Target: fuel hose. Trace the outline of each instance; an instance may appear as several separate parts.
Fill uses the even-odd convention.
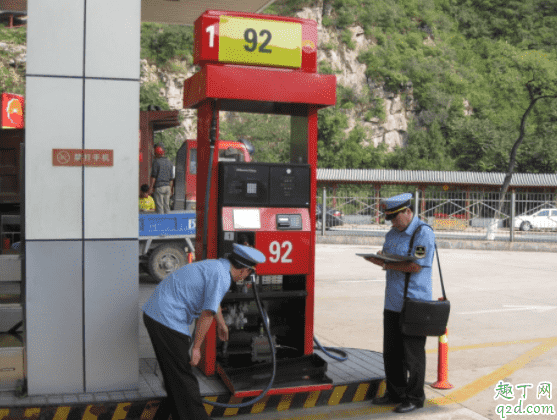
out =
[[[314,335],[313,339],[316,345],[313,349],[318,349],[322,351],[324,354],[333,359],[339,361],[345,361],[349,358],[346,352],[337,348],[327,347],[323,347],[316,337]],[[341,356],[335,356],[329,352],[333,352],[338,354]]]
[[[235,404],[226,404],[204,399],[202,401],[207,404],[214,406],[225,408],[240,408],[252,405],[261,400],[272,387],[276,376],[276,351],[268,323],[268,318],[262,306],[258,293],[254,273],[250,277],[257,306],[263,320],[264,328],[268,338],[271,350],[273,370],[270,381],[262,393],[253,399],[246,402]],[[208,171],[208,177],[206,186],[205,203],[205,209],[203,227],[203,261],[207,258],[208,210],[210,202],[211,180],[214,148],[216,140],[216,132],[218,112],[216,102],[214,102],[210,131],[210,143],[211,147]]]
[[[211,123],[209,136],[210,144],[210,154],[208,170],[204,207],[203,234],[203,242],[202,240],[203,248],[202,258],[204,261],[207,257],[207,237],[208,229],[207,224],[208,214],[210,202],[211,182],[213,161],[214,149],[216,141],[217,121],[218,115],[218,111],[216,101],[213,102],[213,107]]]
[[[263,320],[264,328],[268,338],[271,349],[272,363],[273,368],[271,378],[267,386],[260,395],[246,402],[235,404],[228,404],[220,403],[203,399],[203,402],[210,405],[225,408],[240,408],[250,406],[256,403],[263,398],[272,387],[275,379],[277,363],[276,356],[276,350],[272,338],[271,332],[268,323],[268,318],[262,306],[255,281],[255,275],[251,275],[252,286],[257,306]]]

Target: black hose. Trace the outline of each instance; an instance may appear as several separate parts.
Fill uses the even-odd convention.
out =
[[[242,403],[234,404],[228,404],[220,403],[203,399],[203,402],[210,405],[225,408],[240,408],[249,406],[254,404],[263,398],[272,387],[275,379],[277,363],[276,356],[276,350],[272,338],[271,332],[267,320],[266,314],[262,306],[257,290],[257,286],[254,277],[255,277],[252,273],[252,289],[253,289],[257,306],[263,320],[263,324],[268,338],[272,356],[272,361],[273,369],[270,381],[262,393],[253,399]]]
[[[337,348],[325,347],[322,346],[315,336],[314,336],[313,340],[318,345],[313,349],[319,349],[325,354],[329,357],[335,360],[340,361],[345,361],[349,358],[346,352]],[[335,356],[328,352],[330,351],[341,355],[341,357]]]
[[[270,382],[264,391],[257,397],[247,402],[236,404],[225,404],[203,399],[203,402],[210,405],[226,408],[239,408],[252,405],[262,399],[271,388],[274,382],[276,374],[276,350],[272,338],[266,315],[261,304],[255,281],[255,277],[252,273],[252,286],[259,311],[263,320],[264,328],[267,334],[272,355],[273,370]],[[205,201],[205,208],[203,228],[203,251],[202,258],[204,261],[207,257],[207,245],[208,223],[207,223],[210,200],[211,181],[213,161],[214,150],[216,139],[217,118],[218,114],[217,105],[214,101],[209,138],[211,147],[206,188]]]
[[[218,111],[216,102],[213,102],[213,111],[212,116],[209,136],[210,144],[210,155],[206,188],[205,200],[204,204],[205,210],[203,224],[204,224],[203,235],[203,247],[202,260],[205,260],[207,257],[207,244],[208,220],[207,222],[210,202],[210,198],[211,182],[214,150],[216,139],[216,134]]]

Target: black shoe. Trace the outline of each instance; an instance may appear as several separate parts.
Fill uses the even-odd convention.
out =
[[[400,403],[400,400],[393,398],[388,394],[386,393],[385,395],[381,397],[377,397],[372,400],[372,404],[377,405],[395,405]]]
[[[415,404],[407,401],[400,404],[396,407],[395,407],[394,411],[397,413],[407,413],[419,408],[422,408]]]

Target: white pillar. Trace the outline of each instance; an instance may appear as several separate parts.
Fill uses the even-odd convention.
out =
[[[138,162],[137,133],[139,124],[140,2],[136,0],[28,0],[28,8],[25,177],[26,269],[26,339],[28,390],[30,395],[49,393],[111,391],[137,388],[138,378]],[[113,151],[113,167],[53,166],[52,150],[65,149],[108,149]]]

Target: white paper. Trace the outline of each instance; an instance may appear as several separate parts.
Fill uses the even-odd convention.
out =
[[[260,214],[260,209],[233,209],[233,217],[234,229],[261,229]]]

